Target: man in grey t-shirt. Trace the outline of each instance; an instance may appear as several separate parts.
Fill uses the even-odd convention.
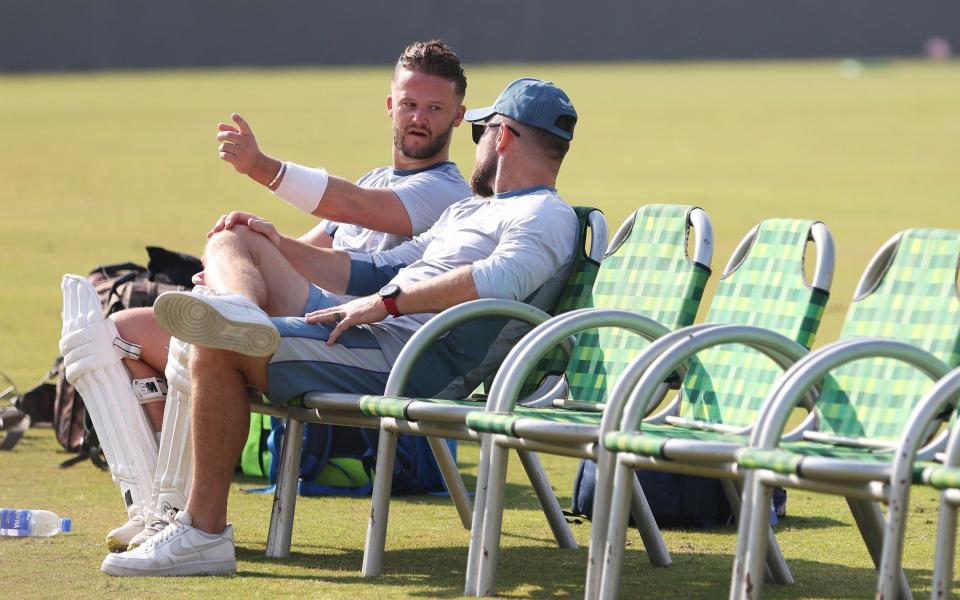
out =
[[[284,291],[262,307],[272,315],[304,315],[310,290],[291,265],[294,257],[317,247],[362,252],[382,251],[427,230],[447,207],[471,193],[456,165],[448,160],[452,129],[463,121],[466,80],[458,56],[441,41],[415,42],[402,52],[395,67],[386,106],[392,125],[392,165],[370,171],[355,184],[319,169],[276,160],[260,150],[250,125],[236,113],[232,123],[218,126],[219,157],[301,210],[328,220],[301,237],[285,261],[286,269],[274,266],[244,276],[261,278],[273,289]],[[98,304],[95,294],[78,279],[64,278],[64,337],[61,343],[68,367],[97,348],[106,361],[98,371],[100,379],[109,378],[112,392],[97,394],[95,373],[78,378],[95,427],[103,441],[109,467],[127,508],[129,522],[107,534],[108,549],[122,551],[165,527],[168,510],[183,508],[188,492],[190,465],[188,394],[190,380],[174,381],[187,368],[169,364],[171,337],[157,325],[152,309],[133,309],[115,314],[110,320],[90,323],[75,309],[88,301]],[[234,212],[220,218],[209,235],[232,228],[218,237],[234,237],[236,253],[248,255],[256,251],[243,244],[263,242],[263,236],[255,232],[270,225],[246,213]],[[212,272],[210,285],[220,285],[217,272]],[[203,283],[207,276],[199,273],[194,282]],[[186,361],[188,346],[179,355]]]
[[[556,300],[575,255],[577,220],[573,210],[559,198],[554,186],[578,117],[567,95],[550,82],[527,78],[511,82],[492,107],[467,112],[478,145],[472,187],[477,196],[452,205],[429,231],[392,250],[370,254],[317,249],[299,256],[294,264],[312,285],[310,303],[316,308],[300,318],[269,318],[261,309],[277,291],[242,277],[246,261],[219,250],[211,253],[208,268],[225,281],[219,296],[175,292],[161,295],[156,304],[157,320],[174,335],[195,345],[190,367],[193,384],[195,463],[191,493],[185,510],[166,529],[138,549],[105,557],[101,570],[112,575],[183,575],[233,572],[236,568],[232,526],[225,521],[232,472],[244,443],[249,411],[243,395],[246,384],[268,392],[273,402],[283,402],[307,391],[382,394],[396,347],[432,315],[457,304],[484,297],[507,298],[544,306]],[[413,395],[452,394],[485,361],[505,327],[501,324],[443,337],[422,358],[407,387]],[[295,242],[267,227],[256,260],[267,266]],[[364,295],[342,305],[329,298],[328,293]],[[219,236],[212,237],[207,248],[227,247],[230,239]]]

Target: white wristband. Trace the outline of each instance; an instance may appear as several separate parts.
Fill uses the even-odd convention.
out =
[[[328,184],[329,176],[326,170],[319,168],[309,168],[290,162],[285,162],[286,168],[282,180],[273,193],[277,196],[306,213],[310,214],[314,212],[319,205]]]

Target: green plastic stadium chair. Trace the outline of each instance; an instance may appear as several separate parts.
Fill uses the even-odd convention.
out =
[[[647,289],[650,302],[672,307],[678,319],[689,321],[694,317],[709,270],[685,260],[681,269],[663,261],[664,257],[685,256],[687,236],[691,228],[696,231],[701,251],[712,247],[711,227],[705,213],[694,207],[650,205],[639,209],[619,230],[596,275],[596,280],[587,292],[565,308],[580,308],[602,304],[626,307],[641,289]],[[399,432],[459,439],[477,440],[479,435],[464,426],[468,415],[482,410],[485,405],[472,402],[386,397],[369,397],[360,401],[364,414],[382,417],[379,449],[387,447]],[[560,547],[576,548],[576,543],[563,517],[559,505],[534,453],[520,448],[518,453],[543,507],[551,507],[546,516]],[[563,375],[569,358],[552,352],[529,364],[534,365],[522,388],[525,406],[551,404],[567,386],[548,385],[553,395],[525,394],[544,380],[549,382]],[[365,570],[380,567],[372,561],[382,553],[384,533],[375,531],[376,519],[371,519]],[[382,515],[388,508],[386,491],[374,489],[373,515]],[[390,464],[387,457],[378,455],[378,464]],[[415,352],[417,347],[412,340],[405,350]],[[631,348],[634,341],[624,341],[620,347]],[[638,318],[634,312],[621,311],[625,316]],[[440,329],[442,321],[428,323]],[[424,332],[423,343],[433,339]],[[649,291],[649,286],[656,286],[656,292]],[[478,518],[474,509],[474,528]],[[395,389],[403,389],[401,381]]]
[[[926,485],[942,491],[940,506],[934,569],[931,590],[931,599],[950,598],[957,530],[957,510],[960,505],[960,427],[957,422],[956,408],[960,402],[960,367],[939,380],[920,402],[906,426],[891,468],[888,517],[886,521],[880,570],[880,589],[884,591],[883,581],[888,580],[887,588],[894,589],[895,578],[900,571],[907,518],[903,507],[908,507],[911,484]],[[951,415],[951,427],[945,453],[935,455],[942,463],[917,458],[930,454],[918,447],[929,437],[927,433],[943,421],[947,414]]]
[[[310,422],[369,428],[380,428],[380,417],[360,408],[362,396],[347,394],[329,394],[309,393],[304,395],[298,406],[276,407],[252,400],[251,410],[286,418],[286,430],[281,451],[280,463],[266,550],[269,557],[283,557],[289,554],[297,492],[297,482],[304,424]],[[436,337],[430,334],[439,330],[441,334],[470,319],[495,316],[507,317],[535,325],[548,319],[550,315],[528,304],[503,300],[479,300],[451,308],[433,318],[413,336],[396,361],[386,387],[387,392],[398,395],[402,393],[410,372],[418,357]],[[558,299],[554,313],[576,306],[580,297],[589,292],[607,241],[606,223],[600,210],[588,207],[574,207],[580,223],[577,246],[583,250],[575,257],[568,280]],[[472,511],[471,503],[448,446],[444,441],[430,437],[429,442],[451,496],[465,526],[469,528]],[[392,474],[396,437],[392,435],[378,449],[378,473]],[[366,576],[378,575],[382,568],[383,542],[376,553],[365,552],[363,571]],[[386,510],[372,513],[370,531],[386,531]],[[380,489],[389,501],[391,477],[375,477],[374,490]],[[548,505],[543,508],[550,519],[562,521],[562,513],[554,498],[553,506]],[[531,464],[532,473],[536,478],[546,480],[538,464]],[[563,522],[562,539],[573,539]],[[474,402],[474,406],[482,406],[482,402]]]
[[[927,443],[929,430],[908,431],[909,418],[926,391],[960,361],[960,299],[957,292],[957,270],[960,257],[960,231],[917,229],[897,234],[876,255],[861,280],[846,319],[840,339],[801,360],[786,373],[764,405],[749,447],[737,459],[745,481],[731,591],[731,598],[759,597],[762,591],[761,564],[768,536],[763,535],[772,486],[786,486],[845,496],[874,563],[880,567],[884,521],[879,502],[890,502],[893,519],[903,519],[904,504],[887,494],[898,446],[904,445],[924,460],[943,447],[946,433]],[[793,408],[819,382],[823,383],[814,407],[819,430],[805,432],[800,441],[781,441],[781,434]],[[886,569],[879,581],[880,597],[911,597],[905,574]]]
[[[831,234],[821,222],[776,219],[765,221],[750,231],[735,251],[720,283],[706,324],[688,327],[661,337],[622,365],[615,378],[605,381],[610,404],[605,412],[572,415],[579,425],[566,424],[567,429],[577,429],[578,440],[549,423],[539,423],[523,409],[515,409],[513,415],[497,414],[510,411],[509,391],[514,384],[506,377],[519,377],[523,370],[512,371],[504,364],[505,382],[495,392],[503,394],[506,402],[489,409],[482,419],[472,417],[472,425],[498,435],[496,446],[509,445],[516,439],[526,444],[553,444],[559,453],[599,460],[595,492],[592,536],[587,596],[597,595],[600,572],[596,565],[603,555],[610,490],[602,494],[603,482],[609,480],[609,455],[598,448],[604,430],[612,430],[620,415],[628,392],[640,372],[634,365],[645,357],[655,357],[678,340],[687,339],[696,333],[731,326],[723,323],[744,323],[755,327],[766,326],[783,333],[768,333],[792,345],[795,352],[802,352],[805,344],[811,343],[825,304],[833,270],[833,248]],[[711,403],[708,418],[716,411],[716,397],[736,384],[736,368],[750,369],[750,384],[762,387],[780,371],[768,360],[746,348],[734,353],[722,347],[694,361],[683,381],[679,401],[675,401],[655,419],[677,421],[663,426],[694,430],[694,425],[705,423],[695,411],[701,410],[697,403]],[[630,492],[623,494],[633,513],[652,563],[664,566],[670,564],[670,557],[632,469],[625,482]],[[496,532],[499,528],[501,507],[488,508],[483,530],[483,558],[496,551]],[[568,332],[558,325],[552,339],[528,337],[515,351],[518,366],[523,364],[523,350],[535,357],[535,343],[550,344]],[[803,260],[809,239],[816,239],[817,267],[812,287],[804,281]],[[674,368],[655,384],[650,403],[638,417],[648,415],[665,393],[668,379]],[[477,573],[482,594],[494,593],[495,563]],[[503,479],[490,477],[487,502],[502,502],[502,493],[496,487]],[[708,388],[710,368],[718,375],[716,389]],[[588,417],[592,422],[588,427],[581,423]],[[626,376],[630,368],[638,375]],[[572,323],[573,315],[562,318]],[[579,446],[574,454],[569,447]],[[566,448],[560,442],[565,436]]]
[[[604,419],[595,490],[593,542],[598,550],[591,557],[587,581],[587,597],[618,597],[629,502],[636,486],[633,471],[639,468],[720,478],[732,508],[739,506],[739,492],[731,481],[737,451],[745,445],[764,399],[785,368],[808,352],[821,319],[832,280],[834,261],[833,241],[825,224],[810,221],[777,219],[765,221],[748,236],[735,253],[719,286],[704,326],[687,329],[660,341],[631,365],[618,384],[615,400],[618,409]],[[658,400],[657,391],[665,377],[686,362],[690,363],[676,400],[669,410],[643,421]],[[791,581],[791,575],[777,548],[767,558],[772,577],[779,581]],[[817,263],[810,281],[804,276],[804,257],[808,239],[816,243]],[[800,428],[810,428],[809,418]]]
[[[622,385],[624,368],[641,357],[656,355],[661,347],[699,332],[723,326],[717,323],[745,323],[773,328],[799,355],[812,340],[825,304],[833,270],[833,244],[828,229],[820,222],[789,220],[769,220],[750,231],[731,259],[707,320],[709,324],[656,333],[656,325],[647,325],[647,343],[628,357],[616,349],[586,349],[579,356],[614,356],[614,370],[596,366],[584,369],[574,360],[569,368],[582,388],[572,388],[570,399],[550,410],[538,411],[513,405],[518,383],[522,381],[527,363],[568,335],[593,328],[619,326],[610,311],[580,311],[560,317],[528,336],[509,356],[497,378],[486,412],[469,415],[468,426],[485,434],[477,501],[485,500],[480,542],[472,544],[468,576],[475,585],[466,592],[481,595],[495,594],[496,565],[502,519],[506,447],[520,447],[595,460],[603,422],[616,421],[625,396]],[[745,349],[735,357],[724,348],[695,362],[686,375],[680,398],[710,402],[726,388],[741,387],[726,360],[751,374],[746,378],[761,388],[781,371],[767,360]],[[651,561],[659,565],[670,565],[670,558],[642,492],[631,471],[627,497]],[[607,528],[597,526],[597,517],[605,524],[598,469],[598,494],[594,499],[594,522],[591,561],[597,560]],[[818,262],[812,286],[803,281],[803,259],[810,237],[815,238]],[[672,403],[662,418],[677,419],[689,428],[698,415],[687,415],[683,403]],[[716,383],[716,390],[707,388],[704,370],[712,367],[718,376],[729,376],[731,381]],[[677,365],[655,387],[656,407],[665,392],[669,375],[683,365]],[[609,403],[603,413],[588,408],[582,397]],[[703,392],[692,396],[695,384]],[[488,473],[483,473],[484,464],[489,464]]]

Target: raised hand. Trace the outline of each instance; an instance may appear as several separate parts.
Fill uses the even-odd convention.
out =
[[[220,143],[219,148],[219,158],[233,165],[236,171],[243,174],[250,174],[253,169],[257,167],[263,156],[258,146],[257,141],[248,123],[238,113],[233,113],[231,117],[235,124],[219,123],[217,139]]]

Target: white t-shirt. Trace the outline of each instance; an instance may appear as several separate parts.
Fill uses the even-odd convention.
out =
[[[351,252],[352,268],[348,294],[359,295],[373,293],[388,282],[404,287],[471,264],[475,286],[480,298],[501,298],[528,302],[543,309],[550,308],[565,284],[574,255],[578,231],[578,220],[572,208],[561,200],[554,189],[542,186],[495,195],[489,198],[467,198],[448,208],[428,231],[393,249],[371,254]],[[368,326],[389,359],[394,359],[410,336],[434,315],[425,313],[392,317]]]
[[[395,193],[403,204],[410,219],[413,236],[427,231],[447,208],[458,201],[471,196],[471,190],[454,162],[444,161],[423,169],[405,170],[382,167],[369,172],[357,181],[357,185],[364,188],[388,188]],[[411,238],[375,231],[355,225],[326,221],[323,229],[333,237],[332,249],[369,253],[390,249]]]

